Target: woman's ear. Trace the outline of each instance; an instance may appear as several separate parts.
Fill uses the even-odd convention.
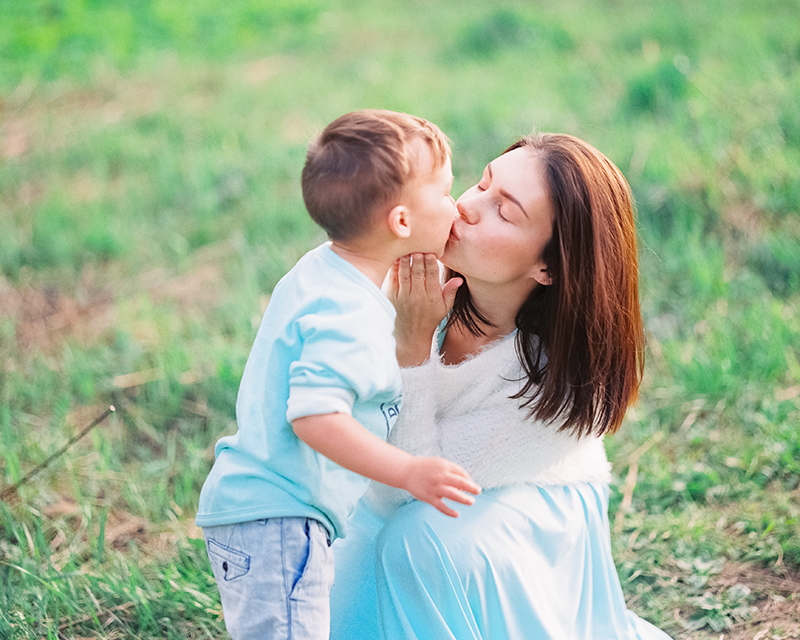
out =
[[[396,205],[391,209],[387,215],[387,223],[391,232],[399,238],[406,239],[410,236],[411,232],[410,225],[410,215],[408,209],[402,205]]]
[[[538,283],[542,285],[548,286],[553,283],[553,279],[551,276],[549,271],[546,266],[538,266],[532,271],[531,277]]]

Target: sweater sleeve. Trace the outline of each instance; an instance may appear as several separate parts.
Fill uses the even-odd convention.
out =
[[[441,456],[441,449],[436,428],[435,379],[438,362],[432,358],[421,366],[401,369],[403,385],[403,402],[399,416],[387,439],[389,443],[413,455],[426,456]],[[377,512],[387,515],[414,498],[406,491],[372,481],[365,497]]]
[[[421,455],[426,456],[441,455],[441,447],[438,441],[436,425],[435,377],[437,362],[432,359],[420,366],[401,369],[401,375],[403,383],[403,402],[399,417],[387,440],[391,444],[413,455]]]

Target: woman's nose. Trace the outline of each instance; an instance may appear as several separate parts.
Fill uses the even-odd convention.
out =
[[[472,207],[469,205],[468,200],[465,200],[462,196],[456,203],[456,207],[460,218],[462,218],[466,223],[473,224],[475,220],[475,215]]]

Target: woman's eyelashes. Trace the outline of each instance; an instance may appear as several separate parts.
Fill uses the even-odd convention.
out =
[[[480,193],[485,192],[491,187],[491,172],[487,167],[480,181],[475,185],[475,189]],[[510,219],[503,215],[502,210],[502,198],[497,203],[497,207],[496,211],[499,218],[505,222],[510,223]]]
[[[489,188],[488,180],[484,179],[476,185],[477,192],[484,192]],[[502,210],[502,201],[498,201],[496,210],[497,214],[502,220],[506,222],[510,222],[510,220],[503,215]]]

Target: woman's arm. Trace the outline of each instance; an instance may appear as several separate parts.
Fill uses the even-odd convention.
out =
[[[387,295],[397,310],[395,329],[398,361],[401,367],[417,366],[423,363],[429,358],[433,336],[436,328],[451,309],[457,289],[463,282],[461,278],[454,278],[441,285],[439,264],[434,254],[414,254],[397,260],[390,271]]]

